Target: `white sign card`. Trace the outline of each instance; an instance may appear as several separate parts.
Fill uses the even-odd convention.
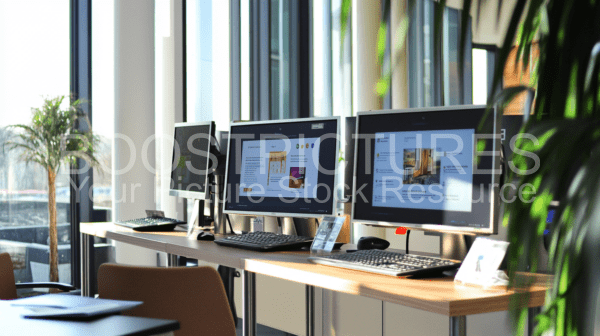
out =
[[[264,217],[262,216],[258,216],[256,217],[251,219],[251,230],[252,232],[261,231],[265,231],[264,228]]]
[[[480,237],[475,240],[461,266],[455,277],[455,282],[485,286],[483,287],[504,284],[498,282],[498,269],[506,253],[509,243],[502,241],[498,241]]]
[[[345,219],[344,217],[339,217],[327,216],[329,217],[324,217],[320,224],[317,232],[313,240],[311,247],[311,252],[331,252],[333,249],[336,240],[344,223]]]

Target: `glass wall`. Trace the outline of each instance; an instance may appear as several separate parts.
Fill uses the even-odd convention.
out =
[[[462,73],[460,67],[460,38],[462,11],[447,7],[443,9],[442,33],[437,46],[435,44],[435,2],[431,0],[423,0],[413,5],[409,30],[409,94],[411,107],[427,107],[432,106],[470,104],[472,100],[472,71],[471,36],[469,27],[467,31],[466,44],[463,61],[464,67]]]
[[[324,116],[332,116],[332,110],[332,41],[332,15],[331,0],[313,0],[313,7],[312,34],[313,48],[312,52],[313,58],[312,64],[313,80],[313,116],[317,117]]]
[[[430,0],[424,0],[416,3],[413,7],[411,17],[408,42],[409,46],[409,83],[410,107],[426,107],[439,105],[439,100],[436,101],[435,73],[434,44],[434,3]]]
[[[287,6],[278,0],[270,0],[269,25],[269,30],[270,34],[269,38],[270,44],[269,52],[270,78],[270,119],[285,119],[289,118],[289,106],[285,106],[285,98],[280,96],[281,92],[285,92],[285,74],[283,68],[285,54],[283,48],[285,44],[283,40],[290,37],[286,36],[283,28],[285,25],[283,21],[280,25],[280,19],[288,18],[289,12],[285,12]]]
[[[251,64],[250,53],[250,4],[251,0],[240,0],[240,15],[239,19],[240,33],[240,72],[239,76],[240,80],[240,98],[241,102],[240,107],[240,120],[248,121],[251,120],[251,107],[250,98],[251,94],[250,85],[250,68]]]
[[[352,27],[350,17],[348,20],[344,36],[342,41],[342,0],[331,0],[331,75],[331,85],[332,89],[331,94],[332,110],[333,116],[351,116],[353,110],[352,107]]]
[[[214,121],[218,130],[228,130],[231,119],[231,104],[230,81],[231,76],[230,55],[230,16],[229,1],[215,0],[185,0],[185,6],[185,66],[185,88],[186,101],[184,122]],[[188,219],[191,214],[194,202],[187,202]],[[178,202],[183,201],[179,197]]]
[[[114,0],[92,0],[92,98],[93,102],[92,120],[93,130],[102,140],[98,151],[100,166],[94,169],[93,176],[93,202],[94,210],[100,210],[110,212],[112,208],[112,146],[114,138],[114,56]]]
[[[44,168],[34,163],[26,163],[20,159],[22,152],[18,150],[7,150],[2,144],[20,131],[6,127],[15,124],[31,124],[31,108],[42,106],[44,98],[62,95],[69,96],[70,84],[70,0],[22,0],[17,1],[0,1],[0,88],[0,252],[9,252],[14,262],[16,281],[49,281],[48,250],[48,195],[47,174]],[[71,283],[70,224],[70,183],[63,166],[56,181],[58,238],[59,248],[59,281]]]
[[[473,104],[486,104],[488,97],[488,81],[491,81],[492,78],[488,79],[488,50],[482,49],[474,48],[472,52],[473,72],[472,91],[473,89]]]
[[[219,130],[228,130],[230,119],[230,107],[229,24],[229,2],[220,0],[186,0],[185,26],[186,34],[185,46],[186,50],[186,122],[214,120]]]

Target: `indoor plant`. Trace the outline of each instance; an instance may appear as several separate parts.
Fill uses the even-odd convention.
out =
[[[537,141],[522,139],[516,143],[518,148],[537,154],[539,166],[529,157],[518,155],[512,158],[519,186],[529,183],[535,187],[536,195],[507,204],[502,223],[509,226],[509,268],[512,286],[518,287],[530,285],[516,280],[515,273],[521,271],[535,272],[538,268],[538,246],[546,226],[546,218],[551,200],[560,201],[551,235],[548,267],[554,275],[553,283],[547,294],[546,304],[537,319],[536,335],[548,332],[557,335],[593,334],[600,283],[600,267],[596,264],[600,253],[600,45],[600,0],[521,0],[509,1],[496,0],[499,14],[501,6],[514,6],[504,41],[498,52],[492,92],[499,92],[488,100],[489,107],[497,103],[502,105],[525,90],[535,90],[535,99],[531,116],[524,116],[525,123],[520,132],[532,134]],[[502,74],[512,49],[517,47],[517,59],[531,69],[531,84],[501,89]],[[379,60],[383,60],[388,16],[385,12],[379,36]],[[446,0],[436,1],[435,39],[441,35],[442,10]],[[523,305],[515,305],[516,329],[523,331],[527,315]],[[389,87],[389,73],[383,76],[375,90],[384,95]],[[463,13],[470,13],[473,6],[488,2],[484,0],[463,0]],[[469,15],[462,15],[461,45],[465,45]],[[539,48],[539,58],[529,63],[533,47]],[[342,12],[342,23],[347,22],[350,9]],[[343,8],[349,8],[352,0],[344,0]],[[463,61],[465,49],[461,46],[459,60]],[[516,296],[517,301],[527,301],[527,296]],[[402,24],[405,39],[408,25]],[[383,0],[385,8],[389,8],[389,1]],[[415,0],[408,0],[410,7]]]
[[[8,149],[20,149],[20,158],[26,162],[33,162],[41,165],[47,171],[48,185],[49,242],[50,281],[58,282],[58,247],[57,226],[56,193],[55,181],[59,170],[62,164],[76,164],[77,158],[83,159],[92,165],[97,164],[95,150],[98,143],[98,139],[89,128],[89,122],[86,116],[79,108],[81,100],[73,100],[66,109],[61,108],[65,95],[52,98],[45,98],[42,108],[32,108],[32,120],[30,125],[16,125],[8,126],[18,131],[13,138],[5,143]],[[87,125],[80,123],[87,120]]]
[[[513,287],[527,286],[529,283],[518,283],[514,274],[519,271],[536,271],[538,267],[538,246],[546,226],[546,218],[551,200],[560,201],[552,228],[548,267],[554,275],[553,286],[548,290],[546,303],[537,320],[536,334],[550,332],[556,335],[594,334],[596,307],[600,283],[595,273],[599,271],[596,260],[599,255],[600,221],[600,106],[600,71],[598,66],[600,49],[600,0],[519,0],[515,3],[505,40],[499,51],[500,56],[495,73],[493,88],[499,89],[503,70],[513,46],[518,48],[517,56],[527,67],[532,49],[539,46],[539,57],[532,66],[532,82],[528,86],[535,90],[535,101],[531,117],[525,118],[526,122],[521,132],[533,134],[538,141],[523,140],[516,144],[520,148],[536,154],[539,159],[539,168],[531,158],[515,155],[513,161],[519,172],[519,185],[531,183],[537,192],[532,199],[520,199],[507,205],[502,224],[509,226],[509,268]],[[490,98],[489,104],[508,99],[528,88],[524,86],[502,90],[496,97]],[[526,316],[523,309],[515,308],[518,330],[523,330]],[[465,10],[469,11],[472,0],[464,0]]]

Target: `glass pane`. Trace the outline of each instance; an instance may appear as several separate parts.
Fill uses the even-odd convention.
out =
[[[92,5],[92,30],[93,34],[92,45],[92,96],[93,100],[92,119],[93,130],[100,137],[101,141],[99,152],[100,167],[94,168],[93,177],[93,205],[95,211],[103,211],[107,216],[107,220],[111,221],[110,212],[112,205],[112,146],[114,135],[114,0],[93,0]]]
[[[443,56],[444,54],[444,99],[445,105],[457,105],[462,103],[461,94],[461,83],[459,71],[459,65],[460,21],[459,11],[451,8],[446,8],[445,12],[444,23]]]
[[[281,59],[283,54],[280,50],[280,0],[270,0],[270,119],[281,119],[280,100],[280,87],[282,83],[280,76],[282,74],[280,71]]]
[[[473,90],[473,104],[486,104],[488,96],[488,78],[487,74],[488,70],[488,51],[484,49],[478,49],[474,48],[472,51],[473,69],[472,68],[473,78],[472,88]]]
[[[269,119],[281,119],[279,106],[280,108],[280,64],[279,60],[271,56],[270,68],[270,79],[271,83],[270,87],[271,95],[270,94],[271,118]]]
[[[241,101],[242,99],[241,108],[241,120],[250,120],[250,42],[250,0],[240,0],[240,15],[241,55]]]
[[[279,51],[280,47],[279,42],[279,30],[280,0],[270,0],[270,48],[272,57],[279,55]]]
[[[334,116],[352,116],[352,61],[351,40],[352,31],[350,21],[347,24],[342,44],[341,27],[342,0],[331,0],[331,62],[332,108]]]
[[[423,18],[422,37],[423,41],[422,50],[423,83],[422,81],[423,89],[423,107],[434,106],[436,101],[435,96],[435,87],[434,83],[435,77],[434,41],[434,3],[428,0],[423,2]]]
[[[69,96],[70,51],[70,0],[22,0],[18,1],[0,1],[0,99],[0,147],[18,131],[14,129],[6,129],[9,124],[31,124],[31,108],[42,106],[43,98],[61,95]],[[49,280],[48,218],[48,191],[47,174],[44,168],[34,163],[27,164],[20,159],[21,150],[0,150],[0,252],[9,252],[14,261],[16,282]],[[59,281],[71,283],[70,261],[70,187],[68,175],[61,169],[56,180],[57,219],[59,252]]]
[[[229,1],[215,0],[186,0],[186,72],[187,122],[215,120],[217,130],[227,130],[230,122],[230,103],[229,84],[230,80],[229,57],[230,52],[229,43]]]
[[[186,44],[187,62],[186,66],[187,74],[187,121],[205,121],[212,120],[212,19],[212,1],[187,1],[186,6]]]
[[[217,0],[186,0],[186,42],[186,84],[186,122],[214,121],[217,130],[229,130],[231,112],[230,103],[230,16],[229,1]],[[187,205],[188,218],[190,219],[194,202],[188,200]],[[169,157],[171,153],[169,149],[165,149]],[[160,188],[167,188],[163,184]],[[178,198],[178,203],[182,198]]]
[[[313,6],[312,34],[313,44],[313,67],[312,71],[313,77],[313,113],[315,117],[332,116],[332,23],[331,0],[313,0]]]

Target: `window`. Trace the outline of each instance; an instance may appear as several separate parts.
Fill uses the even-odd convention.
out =
[[[114,8],[114,0],[93,0],[92,5],[92,29],[93,33],[92,46],[92,74],[93,106],[92,123],[94,132],[100,137],[101,141],[98,153],[100,166],[94,169],[93,176],[93,207],[95,211],[103,212],[110,221],[109,213],[112,208],[112,145],[114,137]]]
[[[496,46],[474,46],[472,52],[472,61],[473,77],[472,82],[473,104],[486,104],[491,92],[493,81],[496,54],[495,50]]]
[[[332,116],[332,53],[333,49],[332,28],[332,9],[331,0],[314,0],[312,9],[313,13],[312,25],[313,59],[312,63],[313,67],[313,116],[317,117]]]
[[[331,57],[332,93],[332,111],[334,116],[350,116],[352,112],[352,29],[351,20],[349,19],[346,26],[344,38],[342,44],[342,0],[331,0],[331,18],[332,40],[331,49],[332,53]]]
[[[314,0],[312,8],[312,62],[313,89],[311,94],[313,98],[312,116],[318,117],[331,116],[350,116],[352,112],[352,33],[350,20],[347,22],[343,44],[341,40],[342,28],[341,18],[342,10],[342,0]]]
[[[443,25],[442,51],[443,55],[442,59],[443,67],[443,91],[444,105],[456,105],[472,103],[472,75],[471,30],[467,28],[466,45],[463,63],[464,68],[461,74],[460,65],[460,44],[461,22],[462,11],[451,8],[445,8],[444,14]]]
[[[249,29],[244,26],[245,19],[241,19],[241,41],[245,40],[245,32],[249,33],[249,41],[248,50],[243,42],[241,48],[241,80],[246,80],[246,61],[249,60],[248,67],[250,119],[255,120],[284,119],[290,118],[307,117],[311,114],[312,104],[312,76],[310,70],[311,49],[310,44],[310,1],[295,1],[273,0],[250,1],[242,0],[240,5],[240,18],[249,17]],[[245,115],[246,94],[245,83],[241,83],[242,108],[242,115]]]
[[[184,0],[185,30],[184,52],[185,56],[185,104],[183,122],[215,121],[217,130],[228,130],[231,119],[231,112],[232,96],[230,83],[232,70],[230,54],[230,2],[219,0]],[[192,215],[194,202],[186,201],[187,214]],[[182,202],[183,198],[178,198],[177,202]],[[158,79],[158,83],[163,81]]]
[[[230,119],[230,99],[229,32],[229,2],[220,0],[185,0],[185,25],[186,81],[186,121],[190,122],[197,121],[207,121],[214,120],[219,130],[228,130]]]
[[[460,72],[459,61],[460,53],[459,49],[462,11],[448,7],[444,8],[441,39],[437,42],[441,43],[436,47],[434,24],[436,4],[433,0],[424,0],[417,2],[413,5],[409,31],[408,45],[409,51],[409,99],[411,107],[423,107],[445,105],[469,104],[472,100],[471,42],[470,29],[467,30],[464,64],[463,73]]]
[[[31,120],[31,107],[41,107],[44,97],[69,95],[70,87],[70,38],[70,1],[23,0],[19,1],[0,1],[0,85],[0,147],[16,131],[5,127],[14,124],[29,124]],[[9,252],[15,265],[16,281],[49,281],[48,250],[48,211],[47,174],[45,169],[35,164],[26,164],[20,160],[18,150],[4,151],[0,150],[0,252]],[[56,180],[59,263],[59,281],[71,283],[70,187],[69,178],[63,165]]]

